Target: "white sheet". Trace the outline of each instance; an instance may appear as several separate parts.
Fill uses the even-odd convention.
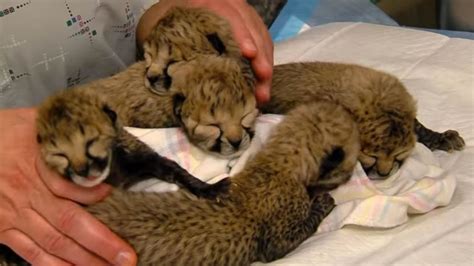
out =
[[[444,264],[469,265],[474,263],[474,230],[473,169],[474,140],[473,121],[474,101],[473,97],[474,67],[474,41],[454,39],[431,33],[400,28],[358,23],[334,23],[312,29],[289,41],[277,44],[275,54],[276,64],[303,61],[331,61],[360,64],[389,72],[399,77],[418,101],[419,119],[430,128],[441,131],[451,128],[458,130],[465,139],[468,147],[462,152],[453,154],[435,151],[434,156],[418,145],[415,154],[427,165],[435,165],[420,175],[436,176],[443,179],[446,185],[441,192],[445,192],[435,206],[448,204],[456,178],[457,188],[449,205],[426,214],[406,216],[407,211],[402,208],[387,220],[374,221],[370,215],[364,218],[365,212],[345,212],[352,215],[342,222],[387,227],[405,223],[392,229],[369,229],[358,226],[346,226],[340,230],[327,232],[339,227],[328,222],[340,221],[333,212],[321,226],[319,233],[306,241],[292,253],[273,264],[293,265],[336,264]],[[205,180],[219,179],[232,163],[228,161],[208,157],[185,141],[185,136],[176,131],[164,130],[131,130],[160,153],[168,154],[191,172]],[[279,117],[266,116],[259,119],[258,135],[264,137],[270,127],[267,123],[276,123]],[[158,191],[177,188],[155,183],[148,183],[136,188]],[[336,197],[343,198],[347,195],[345,191],[338,191]],[[337,214],[341,215],[347,210],[338,205]],[[444,172],[429,171],[439,167],[448,170]],[[370,204],[374,205],[378,202],[373,199]],[[432,210],[426,207],[422,212]],[[162,145],[165,138],[167,145]],[[258,142],[253,148],[258,148]]]

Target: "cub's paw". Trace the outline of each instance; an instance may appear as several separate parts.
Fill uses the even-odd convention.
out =
[[[326,217],[333,210],[336,205],[334,200],[330,194],[328,193],[321,193],[316,195],[315,195],[313,199],[313,208],[317,208],[320,213],[323,217]]]
[[[216,199],[220,196],[227,194],[230,188],[231,183],[230,178],[225,178],[213,184],[207,184],[203,187],[192,191],[195,195],[201,198],[212,199]]]
[[[453,130],[448,130],[440,134],[440,136],[434,141],[433,142],[428,144],[428,147],[432,150],[443,150],[449,152],[451,152],[457,150],[461,150],[465,147],[465,142],[458,132]]]

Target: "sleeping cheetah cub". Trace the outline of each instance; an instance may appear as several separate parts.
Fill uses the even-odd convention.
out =
[[[160,94],[163,92],[162,87],[166,87],[169,81],[166,71],[169,65],[174,62],[185,61],[193,59],[197,55],[214,55],[229,56],[235,58],[240,58],[241,54],[238,46],[233,40],[231,29],[229,23],[208,10],[199,8],[192,8],[172,7],[156,25],[143,45],[144,54],[144,58],[147,64],[147,74],[145,80],[145,84],[155,93]]]
[[[294,63],[275,66],[271,94],[271,101],[261,108],[263,112],[280,113],[285,113],[301,104],[321,100],[331,101],[342,106],[352,114],[360,133],[361,151],[359,159],[365,169],[374,169],[380,177],[388,176],[396,164],[400,163],[409,156],[417,139],[431,149],[440,149],[448,151],[459,150],[465,146],[464,141],[456,131],[449,130],[443,133],[438,133],[425,128],[416,118],[416,102],[400,81],[394,76],[375,70],[357,65],[317,62],[311,63]]]
[[[230,191],[218,201],[213,201],[191,197],[184,191],[160,194],[116,191],[103,202],[89,207],[88,210],[131,244],[137,252],[140,265],[247,265],[255,261],[268,262],[282,257],[315,232],[322,219],[332,210],[335,204],[328,194],[317,194],[307,193],[314,187],[335,187],[349,179],[355,165],[359,148],[357,129],[351,117],[342,107],[326,102],[318,102],[296,108],[277,126],[264,147],[245,167],[241,172],[233,177]]]
[[[234,176],[230,190],[217,201],[194,197],[184,190],[166,193],[149,193],[115,190],[112,195],[102,202],[89,207],[88,210],[131,244],[137,252],[139,265],[247,265],[255,261],[267,262],[283,257],[315,232],[323,218],[327,216],[335,205],[333,199],[326,193],[315,194],[316,188],[325,188],[338,186],[349,179],[355,165],[359,148],[357,128],[350,116],[342,107],[326,102],[316,102],[296,108],[275,128],[266,145],[245,167],[242,172]],[[4,251],[0,249],[0,265],[2,265],[1,256]],[[103,114],[103,120],[109,119],[107,114]]]
[[[213,198],[219,193],[227,190],[229,183],[227,179],[212,185],[207,184],[194,177],[176,163],[161,156],[123,129],[121,120],[109,106],[110,102],[104,99],[87,86],[63,91],[47,99],[39,108],[37,121],[38,141],[43,158],[49,167],[80,185],[90,187],[105,181],[118,187],[127,188],[140,181],[151,178],[157,178],[180,185],[198,196]]]
[[[373,169],[382,177],[389,175],[398,163],[403,161],[411,152],[416,139],[432,149],[440,149],[448,151],[463,149],[464,141],[456,131],[449,130],[443,133],[438,133],[424,127],[416,118],[416,106],[415,101],[398,79],[388,74],[361,66],[331,63],[314,62],[310,63],[297,63],[275,66],[271,94],[271,101],[261,108],[262,112],[282,114],[301,104],[321,100],[327,100],[341,105],[350,112],[357,123],[361,139],[361,153],[359,159],[367,170]],[[163,45],[153,37],[149,38],[144,50],[147,61],[147,80],[160,81],[164,80],[167,86],[150,86],[151,82],[147,83],[151,91],[158,91],[162,95],[186,95],[178,102],[181,107],[175,109],[175,118],[180,120],[191,141],[206,150],[225,156],[232,156],[239,153],[242,149],[221,148],[223,144],[228,147],[247,142],[246,140],[251,134],[240,133],[242,137],[238,138],[239,133],[229,132],[230,128],[239,128],[243,133],[255,119],[250,119],[246,112],[238,112],[241,116],[227,116],[234,111],[233,106],[248,105],[255,102],[251,93],[242,94],[237,91],[251,91],[254,79],[249,68],[249,64],[237,53],[221,53],[227,50],[233,51],[235,43],[231,35],[223,32],[229,28],[217,28],[212,42],[207,42],[201,53],[202,45],[194,46],[190,44],[175,46],[171,41]],[[193,25],[186,16],[174,17],[175,21],[171,25]],[[183,32],[197,41],[202,30],[197,30],[190,35],[191,27],[187,26]],[[243,69],[240,73],[228,66],[232,60]],[[179,63],[181,70],[170,74],[169,67]],[[222,17],[208,15],[207,19],[221,21],[225,21]],[[182,9],[181,14],[188,12],[201,12],[193,9]],[[175,55],[190,54],[192,50],[193,56],[181,57]],[[200,95],[196,92],[209,92]],[[182,29],[175,27],[179,33]],[[213,31],[209,26],[207,32]],[[212,24],[219,24],[213,20]],[[176,109],[185,111],[180,113]],[[213,47],[215,52],[211,53]]]

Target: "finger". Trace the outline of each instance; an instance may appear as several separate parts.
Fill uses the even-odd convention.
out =
[[[3,234],[0,237],[0,243],[4,243],[8,246],[17,254],[32,265],[49,265],[54,266],[71,265],[64,261],[46,252],[42,249],[32,240],[22,232],[15,230],[9,230],[1,233]]]
[[[272,72],[273,71],[272,67],[267,66],[264,62],[259,62],[257,58],[251,63],[254,70],[255,68],[255,74],[257,77],[257,82],[255,86],[255,95],[259,106],[261,106],[270,100],[271,96]]]
[[[44,217],[59,231],[66,235],[90,251],[93,252],[110,263],[124,265],[136,265],[136,256],[132,248],[121,239],[109,230],[104,224],[100,223],[97,219],[74,203],[65,200],[61,200],[54,203],[54,209],[51,203],[52,199],[43,199],[32,202],[32,207]]]
[[[257,78],[257,83],[255,87],[255,95],[259,104],[262,105],[270,99],[271,80],[273,69],[273,44],[270,36],[262,20],[253,8],[247,5],[247,8],[241,8],[241,14],[247,23],[251,23],[253,27],[249,26],[251,35],[253,36],[258,50],[256,57],[251,62],[252,67]]]
[[[82,248],[75,242],[66,236],[60,233],[48,223],[47,224],[46,220],[33,210],[29,209],[22,212],[22,218],[19,223],[17,226],[43,249],[50,254],[54,255],[74,264],[75,265],[107,265],[103,260]],[[21,221],[29,221],[29,224],[23,224]],[[30,225],[34,222],[34,226]]]
[[[109,195],[111,191],[111,187],[105,184],[100,184],[94,187],[88,188],[77,185],[67,180],[56,173],[47,167],[41,158],[38,156],[36,160],[36,169],[38,174],[46,185],[52,192],[54,194],[60,197],[66,198],[83,204],[90,204],[95,203],[102,200]]]
[[[254,30],[254,34],[257,34],[261,43],[257,44],[261,46],[261,50],[265,53],[266,57],[271,66],[273,63],[273,42],[270,34],[267,28],[262,19],[255,9],[251,6],[247,4],[248,13],[248,20],[253,22],[253,24],[257,26],[252,27]]]
[[[271,97],[270,88],[270,81],[265,81],[267,82],[261,82],[256,84],[255,92],[255,96],[257,100],[258,105],[261,106],[268,102],[269,101]]]
[[[270,35],[267,29],[262,20],[256,11],[251,7],[247,5],[248,11],[246,17],[248,21],[253,21],[254,28],[252,27],[251,33],[254,37],[257,47],[258,53],[254,61],[259,61],[260,69],[260,73],[257,73],[261,79],[270,79],[272,74],[273,58],[273,43]]]

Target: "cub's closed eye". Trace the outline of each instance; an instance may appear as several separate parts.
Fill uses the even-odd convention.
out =
[[[63,153],[54,153],[53,156],[65,157],[63,158],[68,159],[68,157]]]
[[[94,137],[96,138],[91,139],[86,142],[86,149],[89,149],[92,144],[99,139],[97,138],[99,137]]]
[[[152,77],[147,77],[149,82],[150,82],[151,85],[153,85],[160,80],[160,77],[158,76],[154,76]]]
[[[398,161],[402,161],[406,159],[410,154],[411,153],[410,151],[406,151],[406,152],[399,153],[399,154],[395,156],[395,159]]]

